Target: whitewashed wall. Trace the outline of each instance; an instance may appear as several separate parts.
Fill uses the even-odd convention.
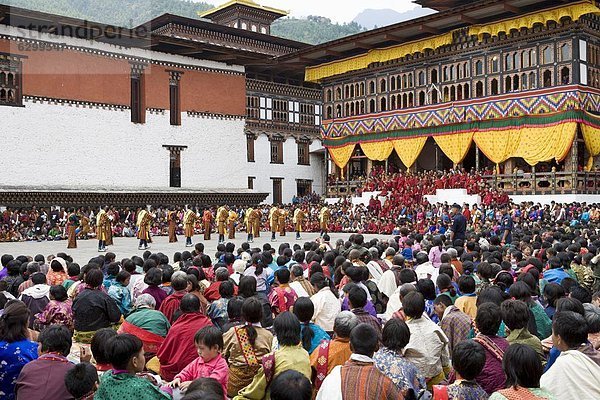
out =
[[[120,111],[62,105],[34,103],[28,100],[23,107],[0,107],[3,155],[0,162],[2,186],[22,186],[40,188],[158,189],[169,187],[169,151],[162,145],[176,145],[189,146],[181,154],[182,189],[202,189],[239,190],[247,189],[246,156],[246,145],[243,119],[224,120],[201,117],[189,117],[184,112],[181,126],[170,126],[169,113],[153,114],[146,112],[146,124],[134,124],[130,122],[130,110]]]
[[[321,195],[323,191],[324,166],[322,161],[324,157],[310,154],[310,166],[302,165],[298,165],[298,146],[295,140],[292,138],[286,140],[283,145],[283,154],[284,164],[271,164],[270,142],[266,135],[259,135],[255,142],[255,162],[247,163],[247,170],[246,177],[255,177],[254,184],[254,190],[259,192],[270,193],[265,202],[272,203],[273,199],[273,182],[271,178],[283,178],[282,185],[282,201],[285,203],[290,203],[293,196],[297,194],[297,179],[301,179],[312,180],[312,189]],[[316,139],[310,146],[310,152],[322,149],[321,143]],[[244,152],[244,160],[246,160],[246,152]]]

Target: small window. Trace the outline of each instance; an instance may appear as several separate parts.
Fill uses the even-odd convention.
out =
[[[374,94],[375,92],[375,82],[373,81],[372,80],[369,84],[369,94]]]
[[[512,56],[510,54],[506,54],[505,57],[505,70],[512,70],[513,66],[512,62],[513,60]]]
[[[376,111],[376,103],[374,99],[371,99],[369,103],[369,113],[375,113]]]
[[[169,83],[170,121],[170,125],[181,125],[181,117],[180,94],[180,86],[181,72],[177,71],[169,71],[170,78],[169,79]]]
[[[491,69],[492,73],[495,73],[499,71],[499,61],[497,56],[493,56],[491,62]]]
[[[271,163],[274,164],[283,164],[283,140],[278,139],[276,140],[271,140],[270,144],[271,150]]]
[[[0,105],[22,105],[22,100],[20,82],[20,63],[16,64],[9,63],[0,63]]]
[[[418,84],[421,86],[425,85],[425,75],[423,71],[420,71],[418,75]]]
[[[546,70],[543,74],[543,86],[544,88],[551,87],[552,85],[552,73],[550,70]]]
[[[499,92],[499,83],[497,79],[493,79],[491,82],[491,95],[497,95]]]
[[[483,74],[483,62],[479,60],[480,61],[476,61],[475,66],[475,75],[478,76],[484,75]]]
[[[550,46],[548,46],[544,48],[542,54],[542,64],[549,64],[553,62],[553,54],[552,47]]]
[[[298,165],[310,165],[309,150],[309,143],[304,141],[298,143]]]
[[[263,120],[272,120],[273,118],[273,100],[270,98],[260,97],[259,102],[259,118]]]
[[[255,177],[248,177],[248,189],[252,190],[254,189],[254,185]]]
[[[560,47],[561,61],[568,61],[571,59],[570,50],[570,46],[566,45],[568,44],[564,44]]]
[[[380,82],[380,87],[381,93],[384,93],[386,90],[386,80],[384,79],[383,78]]]
[[[523,68],[528,68],[530,65],[530,51],[526,50],[528,51],[524,51],[521,55],[522,60],[522,64]]]
[[[250,162],[255,162],[255,137],[252,135],[247,135],[247,161]]]
[[[561,84],[564,85],[568,85],[570,82],[570,69],[567,67],[563,67],[561,70]]]
[[[435,84],[436,83],[438,83],[438,71],[435,69],[434,68],[431,72],[431,82]]]
[[[484,89],[483,83],[480,81],[476,83],[476,97],[483,97]]]
[[[426,101],[426,95],[424,91],[420,91],[419,94],[419,106],[424,106]]]
[[[531,89],[535,89],[537,86],[536,76],[535,72],[530,72],[529,77],[529,88]]]
[[[130,105],[131,109],[131,122],[136,123],[145,123],[143,101],[144,97],[143,93],[142,74],[142,69],[133,68],[130,81],[131,85],[131,101]]]
[[[261,33],[263,34],[267,34],[267,29],[265,27],[261,27]]]
[[[300,123],[300,103],[298,102],[292,101],[288,101],[288,122],[297,124]]]

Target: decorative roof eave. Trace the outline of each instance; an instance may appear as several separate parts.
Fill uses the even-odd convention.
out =
[[[256,9],[278,15],[282,17],[288,15],[290,12],[283,10],[261,5],[252,0],[231,0],[223,4],[203,12],[198,12],[198,16],[205,18],[216,13],[224,10],[230,7],[239,5],[248,7]]]

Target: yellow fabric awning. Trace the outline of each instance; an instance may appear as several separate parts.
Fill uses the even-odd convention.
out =
[[[549,21],[559,22],[562,18],[567,17],[576,22],[582,15],[590,13],[599,13],[600,9],[589,1],[585,1],[569,5],[557,7],[508,19],[493,23],[484,25],[476,25],[469,28],[469,33],[480,37],[484,34],[489,34],[496,37],[499,33],[503,32],[508,34],[511,30],[525,28],[531,28],[537,23],[545,24]]]
[[[566,122],[556,125],[542,128],[536,127],[524,127],[517,131],[511,133],[511,140],[519,143],[515,149],[512,157],[518,157],[522,158],[530,165],[535,165],[540,162],[548,161],[554,159],[558,162],[564,160],[568,153],[575,138],[577,130],[577,122]]]
[[[355,144],[349,144],[344,146],[335,148],[328,148],[330,154],[332,159],[337,166],[342,170],[346,166],[352,155],[354,151]]]
[[[445,45],[451,44],[453,39],[453,32],[449,32],[444,34],[395,46],[378,49],[373,49],[364,54],[341,60],[306,68],[305,75],[305,80],[309,82],[317,82],[325,78],[349,72],[367,68],[370,64],[378,62],[385,62],[401,58],[407,55],[422,52],[427,49],[435,49]]]
[[[581,124],[582,131],[582,135],[587,149],[590,154],[590,156],[586,165],[586,170],[589,171],[592,169],[594,161],[594,157],[600,155],[600,128],[591,125]]]
[[[434,136],[434,139],[444,154],[455,164],[461,163],[466,155],[471,145],[473,137],[473,132],[466,132],[462,133]]]
[[[369,142],[361,143],[360,145],[364,153],[370,160],[377,161],[383,161],[387,159],[390,155],[394,147],[392,141],[382,141],[378,142]]]
[[[427,136],[420,137],[411,138],[396,140],[392,140],[394,148],[400,159],[406,168],[410,168],[415,162],[422,151],[425,144],[427,140]]]

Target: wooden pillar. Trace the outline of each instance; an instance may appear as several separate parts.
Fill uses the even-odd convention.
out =
[[[480,169],[480,152],[478,147],[476,143],[474,141],[475,151],[475,167],[476,171],[479,171]]]
[[[437,144],[438,143],[434,143],[435,151],[435,170],[438,171],[439,169],[439,148]]]
[[[577,189],[577,184],[578,162],[578,141],[577,139],[578,135],[576,134],[575,138],[572,144],[571,153],[571,187],[572,193],[576,193]]]
[[[531,181],[532,189],[532,194],[534,194],[535,195],[537,191],[537,186],[536,169],[535,165],[531,167],[531,175],[532,183]]]

